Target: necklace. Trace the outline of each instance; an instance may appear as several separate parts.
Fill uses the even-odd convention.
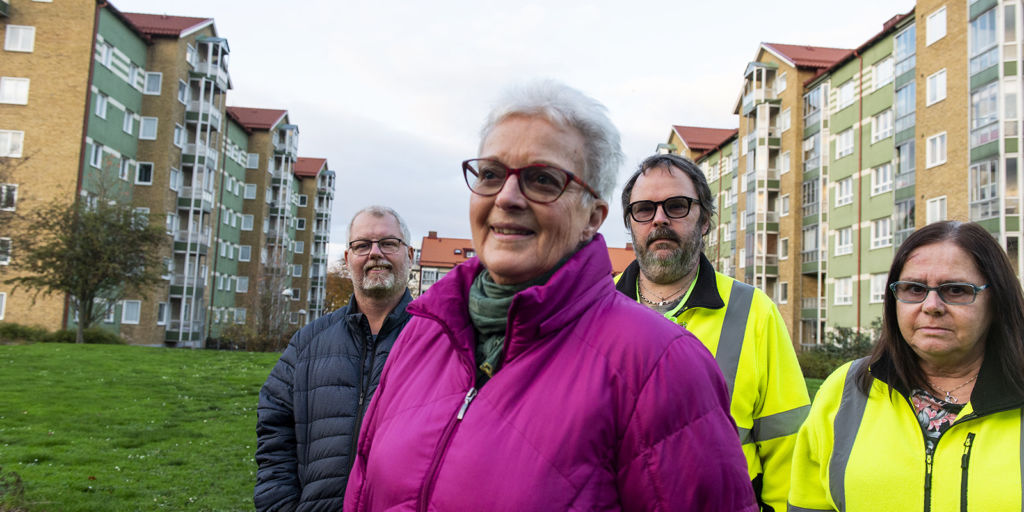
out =
[[[978,378],[980,372],[963,383],[956,387],[949,390],[945,390],[938,387],[933,384],[932,385],[937,391],[944,392],[945,396],[944,401],[951,403],[958,403],[957,398],[951,394],[951,393],[960,389],[973,382]]]
[[[661,301],[654,301],[646,297],[643,292],[644,285],[642,284],[642,280],[638,279],[639,287],[639,294],[642,300],[647,303],[652,305],[659,306],[659,307],[668,305],[675,301],[671,300],[671,298],[677,295],[685,289],[690,284],[688,283],[674,292],[666,296],[659,295],[648,290],[648,292],[658,297]]]

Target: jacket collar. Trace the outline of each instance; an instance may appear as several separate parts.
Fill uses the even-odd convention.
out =
[[[699,256],[699,269],[696,283],[694,289],[683,308],[679,309],[677,316],[688,309],[696,307],[701,307],[711,309],[719,309],[726,306],[718,291],[716,273],[710,262],[702,252]],[[622,277],[617,281],[616,289],[634,300],[638,300],[637,293],[637,280],[640,274],[638,261],[634,260],[623,272]]]
[[[400,301],[387,316],[384,321],[377,336],[385,335],[396,326],[404,325],[411,315],[406,308],[413,300],[410,291],[406,289]],[[351,325],[356,326],[366,327],[366,333],[369,333],[367,321],[363,312],[359,309],[356,295],[352,294],[347,306],[346,317],[347,322]]]

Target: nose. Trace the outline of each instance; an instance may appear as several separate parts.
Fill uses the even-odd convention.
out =
[[[652,220],[652,224],[656,226],[661,226],[670,224],[671,220],[665,212],[664,205],[656,205],[655,212],[654,216]]]
[[[498,207],[503,209],[516,208],[524,208],[527,200],[523,194],[519,184],[519,176],[510,174],[506,179],[498,193],[495,197],[495,203]]]
[[[380,258],[384,258],[385,256],[380,246],[380,242],[372,242],[370,247],[370,251],[367,255],[371,257],[376,256]]]
[[[945,311],[946,305],[941,299],[937,290],[929,290],[922,304],[922,311],[928,314],[935,315],[941,314]]]

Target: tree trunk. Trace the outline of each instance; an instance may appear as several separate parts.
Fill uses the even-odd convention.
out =
[[[86,308],[84,302],[80,302],[78,305],[78,321],[76,324],[76,344],[84,344],[84,321],[87,317]]]

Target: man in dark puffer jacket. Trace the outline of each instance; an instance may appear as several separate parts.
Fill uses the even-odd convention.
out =
[[[407,286],[413,251],[408,244],[409,234],[404,221],[391,208],[372,206],[357,212],[349,226],[349,244],[344,257],[351,273],[354,291],[348,305],[307,325],[295,334],[268,378],[259,395],[256,458],[258,468],[254,499],[256,511],[340,511],[355,452],[356,441],[364,413],[377,386],[386,358],[396,338],[410,317],[404,310],[412,299]]]

